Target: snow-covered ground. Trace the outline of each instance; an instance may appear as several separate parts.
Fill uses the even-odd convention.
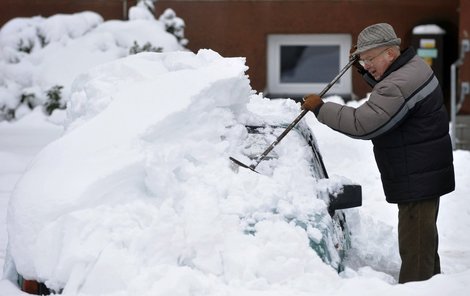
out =
[[[353,235],[353,245],[347,260],[347,269],[343,274],[337,275],[320,260],[314,260],[309,268],[302,269],[304,273],[300,274],[295,269],[295,276],[285,280],[269,281],[261,276],[242,282],[229,282],[225,289],[216,292],[209,288],[215,279],[213,274],[208,273],[205,278],[193,278],[188,270],[174,270],[165,275],[156,272],[149,274],[127,274],[129,281],[150,277],[157,282],[166,276],[168,280],[165,286],[160,286],[161,294],[154,291],[154,295],[346,295],[464,295],[468,293],[470,274],[470,243],[466,231],[470,225],[470,207],[466,199],[470,191],[468,166],[470,165],[470,153],[466,151],[455,151],[455,158],[457,185],[456,191],[442,198],[440,214],[438,224],[441,238],[440,246],[443,274],[424,282],[395,285],[399,262],[396,244],[396,206],[387,204],[384,199],[377,170],[372,155],[370,142],[349,139],[330,130],[317,122],[313,116],[309,115],[308,121],[317,138],[326,164],[330,174],[346,175],[363,186],[363,207],[346,210],[347,219]],[[2,210],[0,214],[2,221],[0,232],[0,254],[4,260],[7,238],[5,222],[6,216],[6,206],[16,183],[22,173],[41,148],[62,135],[63,129],[52,123],[38,109],[14,124],[4,122],[0,124],[0,155],[1,159],[0,178]],[[278,246],[272,245],[267,253],[258,255],[257,261],[269,268],[272,277],[286,276],[285,271],[290,266],[288,258],[281,259],[275,249],[284,246],[280,241]],[[0,284],[0,295],[22,295],[12,283],[4,279]],[[142,291],[135,287],[134,291],[125,289],[116,295],[131,295]],[[112,272],[115,267],[111,265],[101,271],[105,273]],[[140,282],[141,286],[150,289],[152,283]],[[108,295],[106,294],[94,294],[90,290],[88,295]],[[274,230],[271,235],[282,235]],[[247,273],[251,265],[246,262]],[[140,208],[141,213],[145,215],[145,209]],[[239,249],[244,249],[244,245],[237,245]],[[169,251],[176,246],[167,246]],[[243,256],[237,260],[245,262]],[[294,168],[291,173],[296,174]],[[267,258],[270,254],[274,258]],[[156,258],[149,258],[150,262]]]
[[[278,104],[272,104],[250,89],[243,58],[223,58],[211,50],[201,50],[196,54],[175,50],[181,48],[159,28],[159,34],[172,41],[157,44],[171,49],[162,54],[146,53],[124,58],[126,50],[116,40],[125,40],[126,46],[132,45],[126,25],[133,27],[132,33],[147,32],[149,25],[154,29],[155,21],[133,20],[130,24],[106,22],[89,31],[63,38],[45,52],[39,50],[16,66],[32,76],[30,87],[39,89],[46,78],[61,77],[61,66],[70,60],[69,50],[85,53],[98,45],[104,58],[91,64],[74,63],[64,70],[70,78],[62,81],[69,96],[67,112],[59,111],[47,119],[38,107],[15,122],[0,122],[0,265],[4,264],[8,242],[17,267],[23,275],[47,279],[51,286],[65,285],[64,295],[334,295],[467,295],[470,287],[470,204],[466,199],[470,194],[470,152],[455,151],[456,191],[442,198],[438,223],[442,274],[423,282],[398,285],[396,280],[400,262],[397,245],[397,207],[385,202],[370,142],[350,139],[318,123],[311,113],[305,119],[315,135],[331,179],[346,177],[363,186],[363,207],[345,211],[352,238],[352,248],[347,255],[345,271],[340,274],[323,262],[309,246],[306,232],[273,214],[256,224],[256,236],[247,235],[240,231],[240,216],[258,214],[275,208],[281,214],[300,215],[317,206],[311,198],[317,184],[283,157],[296,140],[289,135],[276,147],[279,158],[274,168],[264,167],[270,174],[259,175],[247,170],[235,171],[227,156],[243,157],[240,139],[245,135],[241,124],[259,120],[258,115],[290,121],[299,111],[299,106],[289,100],[281,104],[287,112],[279,115]],[[3,94],[16,94],[22,84],[11,64],[1,72],[4,82]],[[5,278],[0,283],[0,296],[23,295],[12,282]],[[51,32],[68,30],[54,21]],[[295,160],[301,162],[304,157],[300,150]],[[53,55],[55,67],[45,67],[52,59]],[[7,220],[7,206],[11,199]]]

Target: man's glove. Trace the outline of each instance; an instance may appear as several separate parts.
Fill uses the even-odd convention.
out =
[[[323,102],[320,96],[316,94],[311,94],[304,97],[304,101],[301,107],[304,110],[308,110],[314,112],[315,112],[317,108],[323,104]]]
[[[362,75],[367,72],[364,68],[359,62],[359,58],[356,58],[355,62],[354,61],[353,65],[358,71],[361,75]],[[350,60],[354,58],[355,58],[352,54],[357,50],[357,45],[353,45],[350,50],[349,54],[350,54],[349,58]]]

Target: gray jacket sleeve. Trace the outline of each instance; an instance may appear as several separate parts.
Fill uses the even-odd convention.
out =
[[[366,102],[357,108],[341,105],[336,103],[328,102],[324,103],[320,109],[317,117],[319,121],[340,132],[353,138],[368,139],[379,135],[381,128],[391,121],[400,109],[405,103],[405,99],[399,88],[391,82],[386,82],[378,84]]]
[[[396,71],[394,71],[381,81],[375,85],[368,100],[358,108],[354,108],[330,102],[325,103],[317,110],[316,114],[319,121],[340,132],[354,138],[365,139],[371,139],[381,135],[395,128],[406,117],[416,104],[425,99],[439,87],[439,82],[428,65],[419,56],[414,56],[410,61]]]

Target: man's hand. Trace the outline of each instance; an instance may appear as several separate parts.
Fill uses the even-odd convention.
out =
[[[314,110],[318,107],[323,104],[323,102],[320,96],[316,94],[311,94],[304,97],[304,101],[302,105],[301,106],[302,109],[307,110],[314,112]]]
[[[353,64],[354,67],[358,70],[361,75],[365,73],[366,71],[363,66],[359,63],[359,58],[356,58],[356,60]],[[355,57],[352,55],[357,49],[357,45],[353,45],[350,50],[349,55],[350,53],[349,59],[351,60]]]

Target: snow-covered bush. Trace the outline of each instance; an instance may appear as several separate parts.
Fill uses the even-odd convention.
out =
[[[47,98],[49,99],[45,102],[43,107],[46,114],[51,115],[54,110],[59,109],[65,109],[65,104],[61,95],[61,91],[63,88],[63,86],[55,85],[57,86],[53,86],[47,93]]]
[[[142,52],[162,52],[164,48],[160,47],[156,47],[152,45],[152,44],[148,42],[141,46],[135,41],[134,40],[134,45],[130,48],[129,53],[132,54],[136,54]]]
[[[171,9],[169,8],[164,11],[164,12],[159,18],[160,21],[164,23],[166,31],[172,34],[176,37],[178,41],[181,45],[186,46],[188,42],[184,35],[185,22],[181,18],[177,17],[175,12]]]
[[[49,115],[57,107],[66,105],[60,95],[60,89],[64,88],[59,81],[46,83],[40,77],[45,74],[42,66],[47,54],[53,53],[52,48],[57,48],[85,35],[103,22],[102,16],[92,12],[84,12],[69,15],[59,14],[46,18],[38,16],[30,18],[15,18],[6,23],[0,30],[0,120],[12,120],[21,116],[39,105],[44,105],[44,109]],[[69,65],[68,61],[55,60],[54,63],[65,63],[61,66]]]
[[[168,8],[161,14],[158,20],[163,23],[167,32],[175,36],[180,44],[185,47],[188,43],[188,40],[185,38],[184,33],[185,24],[184,20],[178,17],[173,9]],[[129,20],[144,19],[154,19],[155,9],[154,3],[157,2],[154,0],[142,0],[137,3],[138,4],[129,10]]]
[[[48,115],[52,114],[54,110],[59,109],[65,109],[66,103],[62,94],[63,86],[56,85],[43,92],[37,89],[24,89],[20,97],[20,101],[13,101],[14,105],[10,107],[4,106],[2,110],[0,107],[0,120],[12,120],[16,118],[21,118],[23,115],[28,113],[35,108],[39,106],[42,106],[44,113]]]
[[[139,1],[138,1],[136,6],[131,7],[129,10],[129,20],[144,19],[148,20],[152,20],[155,19],[154,14],[154,4],[155,0],[141,0]]]
[[[138,5],[142,5],[147,8],[150,12],[154,13],[155,9],[155,4],[156,0],[138,0]]]
[[[186,50],[179,38],[168,32],[166,23],[156,20],[151,10],[155,1],[141,1],[129,10],[130,20],[126,21],[114,20],[106,21],[97,13],[88,11],[72,14],[58,14],[47,18],[39,16],[28,18],[15,18],[6,23],[0,30],[0,121],[17,119],[40,105],[48,115],[56,108],[64,109],[70,96],[71,84],[78,75],[100,64],[145,51],[162,52]]]

